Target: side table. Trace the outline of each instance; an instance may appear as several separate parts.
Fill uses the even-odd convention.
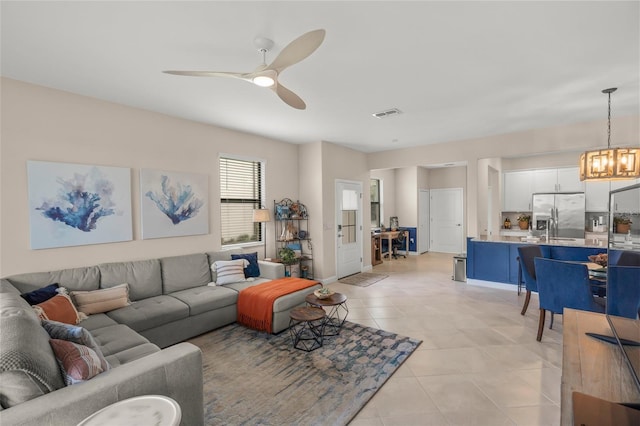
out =
[[[323,334],[326,314],[323,309],[314,307],[298,307],[292,309],[290,312],[289,332],[292,339],[294,348],[303,350],[309,352],[323,346]]]
[[[338,335],[348,315],[347,296],[340,293],[333,293],[329,298],[320,299],[312,293],[306,296],[305,300],[309,305],[322,308],[327,307],[330,309],[325,321],[325,327],[324,336],[334,336]]]
[[[134,397],[120,401],[103,408],[82,421],[78,426],[101,426],[124,425],[149,426],[153,425],[162,426],[179,426],[181,419],[181,410],[179,404],[173,399],[163,395],[144,395],[142,396]]]

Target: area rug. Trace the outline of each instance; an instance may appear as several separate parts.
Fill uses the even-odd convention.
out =
[[[359,273],[337,280],[341,283],[359,286],[362,287],[366,287],[371,285],[388,277],[388,275],[373,273],[362,272],[364,273]]]
[[[205,424],[246,425],[346,425],[419,345],[422,341],[346,321],[339,336],[325,337],[323,346],[311,352],[293,349],[288,329],[276,336],[233,324],[190,340],[194,344],[200,347],[203,353]]]

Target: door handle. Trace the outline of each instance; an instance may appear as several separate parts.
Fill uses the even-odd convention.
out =
[[[461,226],[461,224],[456,224],[456,226]]]

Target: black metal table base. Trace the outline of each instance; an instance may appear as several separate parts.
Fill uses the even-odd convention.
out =
[[[330,337],[339,335],[343,324],[345,322],[349,312],[346,303],[343,303],[338,305],[332,306],[327,315],[325,319],[324,332],[324,336]],[[341,312],[343,315],[341,318]]]
[[[310,352],[322,346],[323,344],[324,329],[326,324],[325,319],[323,319],[312,321],[297,321],[293,319],[290,319],[289,328],[289,332],[292,339],[294,348],[308,352]]]

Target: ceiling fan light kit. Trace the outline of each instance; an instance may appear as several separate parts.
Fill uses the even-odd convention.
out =
[[[270,88],[287,104],[294,108],[304,110],[307,106],[300,97],[290,90],[281,85],[278,79],[283,70],[301,61],[313,53],[322,43],[326,33],[324,29],[318,29],[304,34],[288,44],[270,64],[266,65],[266,54],[273,46],[273,41],[263,37],[254,38],[254,44],[263,56],[263,64],[253,71],[248,73],[205,71],[162,71],[168,74],[186,76],[213,77],[229,77],[247,81],[261,87]]]
[[[602,89],[602,93],[608,94],[608,144],[607,149],[592,150],[584,152],[580,157],[580,181],[599,181],[632,179],[640,177],[640,148],[629,147],[617,148],[611,148],[611,93],[615,92],[617,88]]]

